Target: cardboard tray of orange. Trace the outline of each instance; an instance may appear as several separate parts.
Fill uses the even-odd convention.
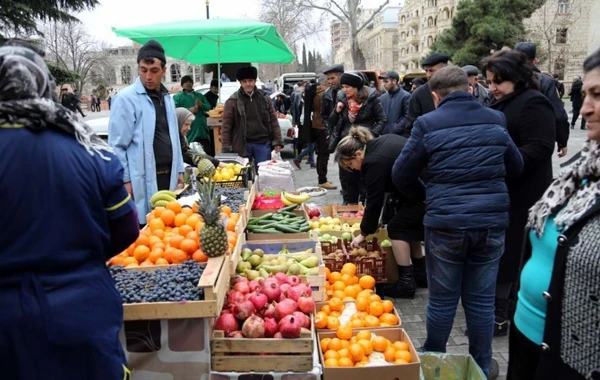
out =
[[[200,318],[217,317],[222,309],[223,304],[225,300],[225,295],[228,289],[230,276],[228,261],[228,257],[222,256],[215,258],[210,258],[207,263],[202,275],[199,280],[198,287],[204,288],[204,301],[176,302],[166,302],[146,303],[124,304],[124,321],[146,320]],[[156,267],[149,267],[155,270],[159,268]]]
[[[384,330],[378,330],[362,329],[358,331],[353,331],[353,338],[344,345],[336,336],[334,331],[318,331],[320,360],[323,366],[323,380],[363,380],[367,379],[390,380],[400,379],[405,380],[418,380],[420,373],[420,359],[408,335],[403,329],[398,327]],[[369,340],[372,353],[367,355],[365,345],[357,343],[351,343],[354,338],[360,335],[377,335]],[[329,353],[333,339],[337,339],[334,349]],[[327,342],[327,351],[323,353],[323,347]],[[363,333],[363,331],[373,332],[373,334]],[[327,360],[325,356],[335,359]],[[393,364],[396,362],[404,364]],[[349,347],[344,349],[345,345]]]
[[[384,329],[396,328],[402,325],[401,319],[391,300],[375,301],[366,300],[360,300],[343,302],[343,308],[340,312],[341,319],[336,313],[333,317],[339,319],[330,322],[328,318],[331,314],[329,301],[321,302],[316,302],[315,314],[313,316],[313,323],[318,331],[336,331],[339,326],[346,322],[350,323],[352,330],[369,328],[374,331]],[[357,310],[353,313],[343,312],[347,308],[356,307],[359,304],[362,311]],[[373,312],[370,311],[371,304],[376,304],[373,308]]]
[[[211,347],[211,367],[213,371],[224,372],[307,372],[313,369],[313,355],[315,347],[314,342],[316,335],[313,325],[310,333],[301,333],[301,337],[294,339],[286,339],[264,338],[255,339],[245,338],[225,338],[223,331],[213,330],[210,343]]]

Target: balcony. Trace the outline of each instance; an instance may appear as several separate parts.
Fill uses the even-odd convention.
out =
[[[418,36],[410,36],[408,40],[409,43],[413,45],[417,45],[417,47],[420,43],[420,37]]]
[[[452,19],[448,18],[449,19],[442,19],[438,18],[437,25],[439,28],[443,28],[450,27],[452,24]]]
[[[407,56],[410,61],[413,61],[420,62],[421,58],[421,53],[417,52],[412,52],[407,55],[409,56]]]

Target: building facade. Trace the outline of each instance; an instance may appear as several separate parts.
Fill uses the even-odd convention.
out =
[[[339,20],[335,20],[331,22],[331,42],[332,48],[331,57],[335,57],[338,50],[342,47],[345,42],[349,40],[349,27],[347,23],[343,23]]]

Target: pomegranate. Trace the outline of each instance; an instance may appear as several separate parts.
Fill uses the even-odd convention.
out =
[[[301,296],[305,293],[305,289],[304,286],[298,285],[299,286],[294,286],[289,289],[287,293],[287,297],[297,302]]]
[[[298,338],[300,335],[302,326],[296,317],[292,315],[288,315],[281,319],[278,325],[280,332],[283,338],[291,339]]]
[[[223,330],[226,336],[230,333],[239,329],[239,324],[234,315],[230,313],[223,313],[216,319],[214,328],[217,330]]]
[[[233,287],[233,291],[237,291],[244,295],[248,294],[251,291],[247,282],[236,282]]]
[[[258,292],[260,291],[256,291],[252,293],[248,293],[250,294],[249,300],[254,306],[256,310],[263,310],[268,301],[267,297],[265,294]]]
[[[299,277],[294,275],[290,276],[288,276],[288,282],[292,287],[297,285],[301,283],[301,281]]]
[[[279,301],[281,293],[281,291],[279,287],[275,281],[274,280],[272,281],[266,280],[263,287],[261,288],[261,292],[266,295],[269,302],[275,301]]]
[[[274,318],[275,308],[277,304],[278,303],[273,302],[269,304],[267,304],[263,314],[264,318]]]
[[[274,336],[275,339],[283,339],[283,337],[281,333],[282,332],[277,332]]]
[[[291,287],[292,286],[287,283],[280,285],[280,289],[282,294],[286,294],[287,296],[287,292]]]
[[[246,277],[240,276],[235,279],[235,283],[239,283],[242,282],[247,283],[249,281]]]
[[[263,320],[259,317],[255,315],[251,315],[244,323],[242,327],[242,333],[244,337],[249,338],[263,338],[265,335],[265,325]]]
[[[254,292],[258,289],[260,289],[260,286],[258,282],[254,280],[250,281],[249,280],[248,284],[250,292]]]
[[[288,283],[288,276],[284,273],[276,273],[274,277],[275,280],[277,281],[278,285],[282,285]]]
[[[302,327],[306,328],[310,328],[310,319],[307,315],[300,311],[295,311],[293,314],[293,315],[300,323]]]
[[[275,319],[273,318],[265,318],[264,322],[265,336],[267,338],[272,338],[278,331],[278,325]]]
[[[276,305],[274,315],[276,320],[279,321],[283,319],[285,317],[291,314],[298,309],[298,304],[293,300],[289,299],[285,299]]]
[[[238,320],[243,321],[244,321],[256,312],[255,308],[251,301],[247,300],[245,300],[234,305],[233,310],[233,314]]]
[[[305,314],[310,314],[314,312],[315,310],[315,304],[314,300],[310,297],[309,298],[305,292],[299,299],[298,302],[299,309]]]
[[[244,300],[244,296],[242,293],[235,291],[230,291],[227,296],[226,305],[231,306],[229,305],[234,305]]]
[[[227,337],[232,338],[244,338],[242,331],[233,331],[228,334]]]

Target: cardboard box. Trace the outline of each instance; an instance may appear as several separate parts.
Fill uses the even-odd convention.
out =
[[[394,365],[390,363],[389,365],[364,367],[347,368],[335,367],[324,367],[324,361],[323,354],[319,348],[321,362],[323,365],[323,380],[365,380],[369,379],[384,380],[419,380],[420,370],[420,359],[407,333],[401,328],[390,328],[383,330],[377,330],[367,329],[355,330],[353,335],[362,330],[372,330],[374,334],[385,337],[393,342],[398,341],[402,341],[408,344],[411,355],[411,363],[400,365]],[[335,331],[327,331],[321,330],[316,333],[318,341],[324,338],[333,338],[337,335]]]

